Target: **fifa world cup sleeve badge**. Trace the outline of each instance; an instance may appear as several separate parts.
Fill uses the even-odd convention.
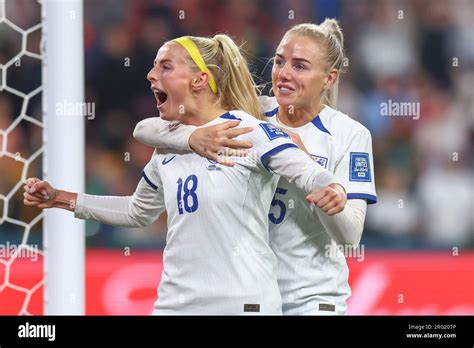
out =
[[[361,182],[371,182],[371,173],[370,162],[368,153],[358,152],[350,152],[350,181]]]

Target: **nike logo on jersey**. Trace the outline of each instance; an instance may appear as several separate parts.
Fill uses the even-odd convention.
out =
[[[210,163],[212,164],[208,165],[207,166],[207,170],[212,171],[221,171],[221,169],[217,164],[218,162],[206,158],[206,160]]]
[[[168,163],[176,157],[176,155],[173,156],[169,159],[164,158],[162,162],[162,165],[166,165]]]

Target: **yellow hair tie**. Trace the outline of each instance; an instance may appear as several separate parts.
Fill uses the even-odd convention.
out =
[[[212,91],[216,94],[218,93],[217,86],[212,74],[209,70],[200,53],[196,45],[192,40],[187,37],[181,37],[173,40],[174,41],[180,44],[184,47],[195,63],[201,71],[207,73],[209,77],[208,83]]]

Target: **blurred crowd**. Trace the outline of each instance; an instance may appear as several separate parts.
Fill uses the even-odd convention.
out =
[[[392,249],[474,247],[473,189],[474,87],[474,21],[474,2],[467,0],[416,0],[412,1],[338,0],[168,0],[84,0],[84,32],[86,84],[86,101],[96,103],[95,118],[86,121],[86,159],[87,193],[106,195],[131,195],[153,150],[135,141],[132,136],[135,124],[143,118],[158,115],[146,76],[157,50],[166,40],[187,34],[208,36],[218,32],[228,33],[244,46],[259,84],[270,82],[271,58],[284,32],[292,25],[303,22],[320,22],[327,17],[338,18],[345,34],[346,63],[339,90],[338,109],[364,124],[372,133],[378,203],[369,207],[362,243],[367,247]],[[87,222],[88,246],[163,248],[166,234],[166,216],[153,225],[142,229],[125,229]],[[23,120],[8,137],[7,150],[27,159],[41,144],[40,128]],[[40,84],[41,64],[36,59],[25,57],[20,66],[8,68],[7,85],[29,92]],[[0,160],[0,194],[7,195],[15,186],[20,177],[23,163],[4,155]],[[6,129],[20,114],[23,100],[7,91],[0,91],[0,129]],[[7,14],[23,29],[39,22],[36,6],[30,1],[15,1]],[[13,32],[0,23],[0,64],[5,64],[19,48]],[[381,105],[390,101],[397,103],[412,102],[420,107],[419,117],[382,115]],[[36,209],[23,207],[20,190],[9,201],[9,216],[29,222],[39,213]],[[0,225],[0,240],[20,238],[21,226],[6,222]],[[29,102],[26,115],[41,120],[41,99],[39,95]],[[41,176],[41,156],[30,165],[29,176]],[[39,31],[28,36],[30,50],[39,50]],[[6,204],[0,198],[0,209]]]

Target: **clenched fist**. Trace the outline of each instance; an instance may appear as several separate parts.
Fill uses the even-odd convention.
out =
[[[306,199],[308,203],[316,205],[319,208],[324,212],[331,216],[336,214],[344,210],[345,205],[347,202],[347,197],[346,193],[344,189],[341,185],[337,184],[331,184],[317,192],[313,192],[306,196]]]
[[[55,199],[58,193],[58,191],[50,185],[47,181],[43,181],[37,178],[28,178],[25,185],[23,186],[24,190],[24,204],[30,206],[35,206],[41,209],[50,208],[54,206]]]

